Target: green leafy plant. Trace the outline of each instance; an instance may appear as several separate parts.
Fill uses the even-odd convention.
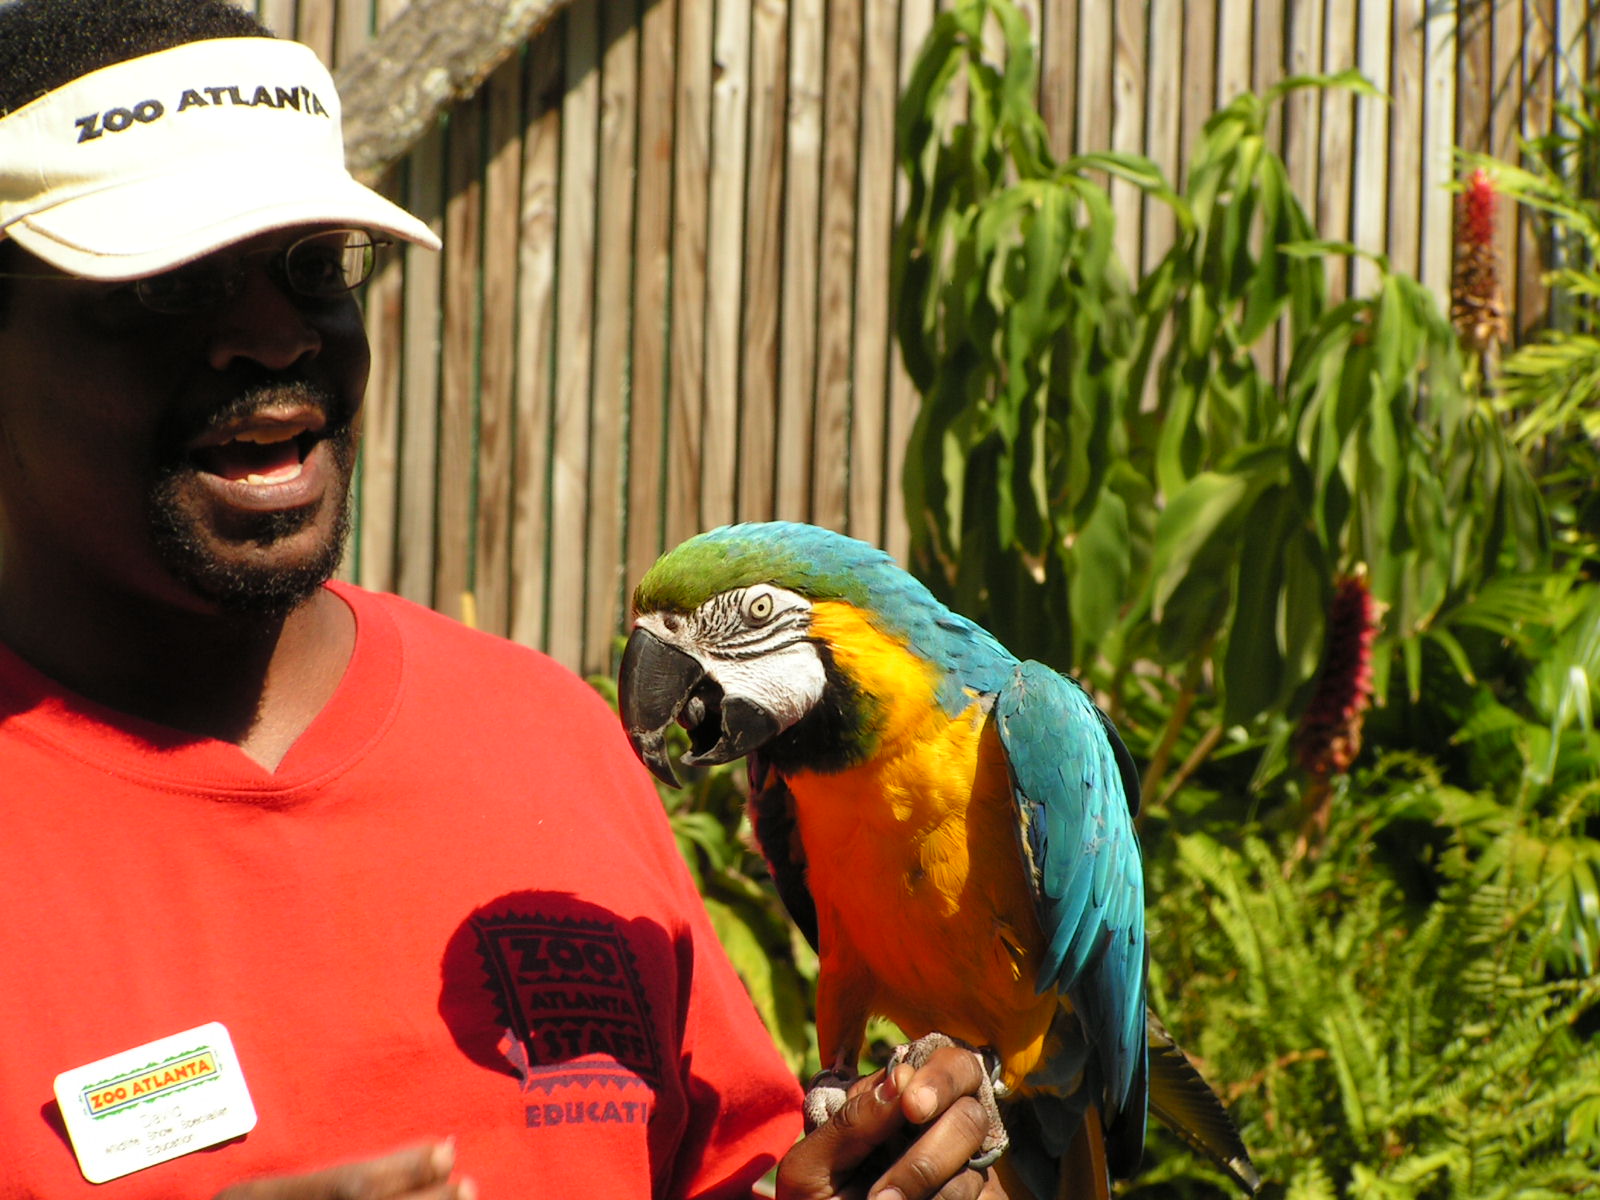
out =
[[[1339,580],[1364,569],[1386,618],[1372,660],[1380,695],[1396,660],[1414,690],[1424,639],[1446,637],[1444,615],[1502,569],[1536,570],[1548,560],[1551,533],[1540,493],[1486,403],[1464,387],[1454,330],[1427,290],[1380,259],[1375,293],[1332,303],[1321,260],[1354,250],[1318,239],[1265,135],[1270,108],[1288,90],[1316,85],[1372,90],[1356,76],[1294,77],[1263,96],[1242,95],[1207,122],[1180,194],[1144,159],[1099,154],[1054,163],[1041,136],[1028,27],[1009,0],[969,0],[941,15],[901,104],[900,151],[911,198],[895,244],[900,341],[909,372],[926,397],[908,449],[905,484],[914,568],[950,603],[994,629],[1013,648],[1090,678],[1148,759],[1146,800],[1167,794],[1170,763],[1181,760],[1180,781],[1236,726],[1264,739],[1257,780],[1278,771],[1323,654],[1325,611]],[[1097,178],[1109,171],[1173,208],[1177,230],[1172,249],[1136,284],[1115,258],[1111,204]],[[1149,688],[1152,669],[1171,687],[1165,717],[1149,728],[1132,694]],[[1288,354],[1281,384],[1267,367],[1281,340]],[[991,20],[1002,33],[1003,54],[994,62],[985,33]]]
[[[904,484],[917,565],[958,609],[975,617],[1003,615],[1015,650],[1067,641],[1079,627],[1109,628],[1117,613],[1101,593],[1062,585],[1102,569],[1124,578],[1127,525],[1107,476],[1125,455],[1122,414],[1139,333],[1130,284],[1113,251],[1110,199],[1088,172],[1108,170],[1154,190],[1161,184],[1151,164],[1131,156],[1093,155],[1059,168],[1049,159],[1043,123],[1032,104],[1035,69],[1025,21],[1012,6],[963,4],[940,16],[924,46],[899,108],[901,157],[910,181],[909,208],[897,229],[894,260],[900,347],[924,402],[911,438]],[[1009,52],[1002,66],[977,53],[990,15],[1003,26]]]
[[[1494,795],[1453,790],[1425,758],[1396,756],[1360,773],[1329,834],[1329,851],[1309,869],[1284,876],[1281,847],[1250,835],[1233,847],[1202,833],[1180,839],[1153,909],[1157,993],[1177,998],[1168,1021],[1228,1094],[1264,1176],[1289,1197],[1468,1197],[1565,1195],[1592,1188],[1600,1156],[1594,1118],[1600,1107],[1600,1052],[1588,1030],[1600,985],[1593,976],[1551,977],[1545,968],[1555,933],[1544,920],[1550,876],[1521,862],[1524,845],[1572,832],[1571,813],[1553,821],[1504,805]],[[1181,1190],[1181,1181],[1210,1180],[1187,1154],[1163,1152],[1132,1189]],[[1397,841],[1434,848],[1437,885],[1420,894],[1390,852]]]
[[[1600,504],[1592,483],[1600,472],[1596,440],[1600,435],[1600,85],[1590,84],[1557,105],[1552,131],[1525,143],[1521,163],[1513,164],[1477,154],[1462,157],[1488,172],[1501,192],[1533,211],[1540,225],[1551,269],[1544,278],[1551,291],[1548,318],[1543,329],[1505,358],[1495,382],[1498,403],[1513,439],[1542,471],[1542,483],[1561,519],[1566,542],[1574,553],[1589,559],[1600,557]]]
[[[1600,693],[1600,585],[1555,574],[1530,578],[1506,577],[1483,589],[1451,622],[1477,671],[1470,678],[1435,657],[1424,663],[1426,702],[1398,699],[1376,719],[1383,743],[1444,746],[1444,771],[1454,784],[1498,797],[1506,813],[1523,813],[1511,862],[1526,876],[1543,878],[1551,967],[1568,974],[1593,974],[1600,966],[1600,811],[1600,735],[1593,720]],[[1485,821],[1482,838],[1470,830],[1462,832],[1465,846],[1486,853],[1487,836],[1499,826]]]

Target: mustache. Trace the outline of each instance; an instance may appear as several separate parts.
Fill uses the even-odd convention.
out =
[[[255,413],[278,407],[304,407],[319,410],[327,421],[322,438],[337,438],[347,434],[355,415],[355,405],[337,391],[304,379],[271,379],[256,382],[216,407],[204,411],[173,414],[162,423],[157,435],[159,444],[181,458],[182,448],[196,439],[224,426],[247,419]]]

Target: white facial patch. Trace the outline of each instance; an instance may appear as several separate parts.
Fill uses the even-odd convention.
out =
[[[811,603],[803,595],[771,585],[759,584],[717,595],[689,615],[653,613],[641,615],[635,624],[696,659],[728,697],[740,696],[770,713],[784,730],[802,719],[822,698],[827,678],[819,652],[809,636]]]
[[[797,640],[759,657],[735,660],[715,660],[708,664],[708,674],[723,688],[725,695],[745,697],[772,715],[784,731],[804,717],[822,698],[826,680],[824,668],[815,646],[809,640]]]

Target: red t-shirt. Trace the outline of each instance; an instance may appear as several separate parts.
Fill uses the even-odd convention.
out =
[[[483,1199],[742,1195],[799,1135],[798,1092],[715,940],[652,789],[605,704],[582,682],[537,653],[475,632],[400,599],[333,584],[357,616],[357,647],[337,694],[272,774],[231,746],[127,718],[66,692],[0,648],[0,1148],[0,1194],[6,1197],[205,1198],[232,1181],[370,1157],[421,1138],[455,1135],[459,1170],[477,1180]],[[247,1136],[93,1187],[80,1176],[51,1088],[58,1073],[214,1020],[228,1028],[259,1119]]]

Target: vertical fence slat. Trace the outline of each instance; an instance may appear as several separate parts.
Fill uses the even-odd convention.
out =
[[[1115,103],[1113,66],[1115,57],[1114,28],[1109,6],[1103,4],[1090,8],[1079,6],[1079,39],[1077,49],[1077,146],[1084,151],[1100,151],[1109,149],[1111,144],[1109,115],[1113,112]]]
[[[513,505],[514,405],[516,330],[517,249],[520,238],[522,75],[520,59],[512,58],[495,71],[485,85],[487,161],[484,168],[481,342],[479,356],[476,524],[472,581],[478,626],[503,636],[510,631],[510,561]]]
[[[666,101],[676,90],[673,44],[678,0],[659,0],[641,5],[639,41],[639,86],[642,99],[639,112],[635,228],[633,240],[633,290],[629,425],[628,530],[627,577],[636,581],[662,550],[665,537],[665,457],[668,400],[667,331],[672,228],[672,168],[675,138],[671,104]]]
[[[909,528],[905,516],[900,487],[904,463],[905,446],[920,405],[920,399],[907,374],[896,342],[890,348],[889,406],[887,467],[885,473],[886,507],[890,515],[883,547],[904,562],[909,556]],[[917,55],[931,29],[935,16],[933,0],[900,0],[900,54],[898,95],[905,91]],[[895,208],[897,219],[905,210],[907,184],[897,168],[895,176]],[[1070,137],[1070,123],[1064,127]]]
[[[1321,120],[1322,98],[1316,89],[1300,88],[1284,98],[1284,135],[1283,150],[1289,181],[1297,198],[1308,214],[1315,218],[1321,157]],[[1310,75],[1323,71],[1322,41],[1325,24],[1322,3],[1318,0],[1308,0],[1291,8],[1286,32],[1287,50],[1286,68],[1290,75]]]
[[[1363,96],[1356,98],[1353,189],[1351,220],[1352,240],[1366,251],[1380,253],[1386,250],[1384,229],[1389,188],[1389,105],[1381,100]],[[1390,87],[1390,20],[1392,0],[1360,0],[1356,63],[1363,75],[1382,91]],[[1363,257],[1352,264],[1356,294],[1368,294],[1376,287],[1378,276],[1376,265]]]
[[[335,53],[335,65],[342,65],[364,49],[370,39],[376,17],[372,0],[338,0],[333,29],[333,41]]]
[[[356,563],[347,564],[353,578],[374,590],[393,590],[397,585],[394,559],[399,466],[400,398],[403,326],[404,253],[397,248],[387,252],[375,276],[363,291],[362,306],[373,357],[364,404],[358,522],[355,533]],[[395,194],[395,172],[389,172],[379,188],[392,198]]]
[[[1059,162],[1078,150],[1076,103],[1079,0],[1059,0],[1043,6],[1039,22],[1040,70],[1039,108],[1050,135],[1049,144],[1053,155]],[[902,15],[902,27],[906,27],[908,18]]]
[[[611,647],[625,614],[624,495],[626,468],[625,413],[630,325],[627,299],[631,285],[631,235],[634,217],[633,166],[636,156],[638,54],[634,0],[606,0],[601,7],[603,40],[600,107],[594,326],[594,374],[592,407],[584,650],[586,666],[610,669]]]
[[[259,0],[256,10],[258,19],[279,37],[290,38],[296,37],[297,17],[297,0]]]
[[[1354,105],[1350,92],[1336,88],[1322,92],[1321,110],[1320,168],[1315,216],[1320,237],[1347,241],[1352,235],[1351,190],[1353,185]],[[1356,65],[1356,6],[1335,1],[1326,6],[1323,40],[1323,71],[1332,75]],[[1326,266],[1331,297],[1341,300],[1350,288],[1349,264],[1331,259]]]
[[[1255,0],[1254,4],[1226,3],[1223,16],[1228,26],[1218,40],[1226,59],[1220,73],[1223,91],[1220,100],[1227,103],[1242,92],[1260,94],[1277,81],[1281,68],[1282,11],[1270,0]],[[1251,356],[1264,376],[1271,378],[1276,374],[1279,356],[1278,339],[1263,339],[1251,348]],[[1284,125],[1281,110],[1273,107],[1266,115],[1264,138],[1267,147],[1281,147]]]
[[[297,9],[294,30],[294,38],[312,47],[326,64],[334,65],[337,61],[335,34],[337,16],[335,0],[300,0]]]
[[[816,332],[822,136],[823,47],[820,33],[824,24],[823,0],[791,0],[789,29],[790,45],[784,208],[783,280],[780,322],[780,360],[775,509],[779,517],[802,520],[809,516],[813,458],[811,443],[812,409],[816,379]]]
[[[1220,0],[1217,11],[1216,40],[1216,89],[1214,102],[1217,107],[1223,106],[1240,94],[1251,90],[1253,65],[1252,12],[1251,0]]]
[[[1391,62],[1388,87],[1393,99],[1387,150],[1390,182],[1388,203],[1383,216],[1387,239],[1387,250],[1396,269],[1418,276],[1422,239],[1422,187],[1425,179],[1424,158],[1427,153],[1425,91],[1425,0],[1394,0]]]
[[[711,57],[713,5],[703,0],[684,0],[678,11],[673,194],[669,402],[668,412],[668,465],[667,544],[673,545],[701,529],[700,500],[703,476],[704,358],[706,304],[707,224]]]
[[[1521,101],[1523,29],[1521,0],[1506,0],[1493,6],[1489,19],[1491,44],[1489,142],[1489,152],[1505,161],[1518,161],[1520,154],[1517,138],[1520,132],[1517,109]],[[1519,249],[1519,231],[1522,215],[1515,206],[1505,204],[1498,215],[1496,244],[1504,299],[1508,305],[1515,305],[1517,298],[1517,281],[1520,270]],[[1519,323],[1522,315],[1513,309],[1509,313],[1512,323]]]
[[[863,6],[859,157],[859,175],[856,201],[855,318],[853,325],[853,413],[850,431],[850,531],[877,545],[884,545],[890,509],[886,502],[893,489],[885,473],[890,422],[888,377],[893,348],[889,270],[894,219],[896,60],[897,12],[888,2]]]
[[[1492,72],[1489,8],[1484,4],[1456,8],[1456,75],[1458,80],[1455,140],[1463,148],[1479,152],[1489,151],[1489,119],[1492,89]]]
[[[1556,0],[1556,30],[1554,38],[1555,74],[1554,84],[1558,98],[1573,100],[1580,85],[1600,80],[1600,73],[1589,57],[1589,39],[1600,41],[1600,31],[1593,27],[1600,20],[1600,0]],[[1559,295],[1548,303],[1552,323],[1558,328],[1569,328],[1571,324],[1571,306]],[[1571,122],[1564,117],[1557,117],[1555,127],[1570,135],[1573,131]],[[1550,266],[1563,265],[1558,261],[1551,261]]]
[[[1587,65],[1585,78],[1589,81],[1600,79],[1600,0],[1589,0],[1589,9],[1587,18],[1583,23],[1584,32],[1582,36],[1579,61]]]
[[[1114,21],[1112,75],[1113,112],[1111,124],[1111,146],[1116,151],[1135,154],[1143,152],[1145,139],[1146,39],[1146,0],[1117,0],[1113,10]],[[1110,194],[1117,224],[1116,241],[1121,260],[1131,272],[1137,272],[1140,264],[1143,233],[1143,197],[1135,185],[1114,178],[1110,184]]]
[[[1469,151],[1482,153],[1491,151],[1490,119],[1492,108],[1494,70],[1492,56],[1491,17],[1488,5],[1481,4],[1474,7],[1457,8],[1456,44],[1457,102],[1455,139],[1459,146]],[[1453,271],[1454,257],[1452,246],[1451,263]]]
[[[467,596],[472,586],[471,569],[475,468],[479,291],[482,267],[482,193],[481,154],[485,100],[482,93],[454,110],[448,131],[446,228],[443,253],[445,280],[439,431],[439,460],[436,509],[438,523],[432,605],[457,618],[469,615]]]
[[[784,129],[787,100],[787,9],[785,0],[756,0],[752,6],[750,65],[750,103],[748,120],[743,321],[739,408],[739,514],[744,519],[770,519],[775,513],[775,464],[778,456],[777,437],[779,347],[779,300],[782,284]]]
[[[706,527],[728,523],[736,514],[739,461],[739,383],[742,361],[741,316],[743,310],[744,226],[749,84],[750,4],[746,2],[718,4],[715,13],[710,94],[710,151],[707,236],[704,416],[701,435],[702,453],[700,525]]]
[[[1554,114],[1555,82],[1557,67],[1555,35],[1557,17],[1555,0],[1523,0],[1524,24],[1521,46],[1521,96],[1516,108],[1521,138],[1530,139],[1549,131]],[[1507,300],[1514,308],[1517,329],[1524,332],[1546,319],[1546,291],[1541,281],[1547,267],[1533,214],[1523,213],[1518,223],[1517,271],[1507,278]]]
[[[551,576],[548,622],[548,650],[562,662],[584,664],[584,611],[589,598],[586,593],[587,514],[590,483],[590,415],[595,318],[594,279],[599,112],[599,0],[578,0],[562,15],[566,30],[563,67],[565,77],[560,161],[556,331],[556,392],[552,435]]]
[[[1182,156],[1181,86],[1184,56],[1182,0],[1150,0],[1148,82],[1149,95],[1146,105],[1144,151],[1175,186],[1179,181]],[[1144,232],[1141,269],[1150,271],[1171,247],[1177,225],[1170,205],[1152,198],[1143,205]]]
[[[1454,116],[1456,109],[1456,76],[1454,68],[1454,13],[1424,7],[1424,113],[1421,206],[1420,279],[1442,299],[1448,295],[1451,261],[1452,206],[1449,185],[1454,173]]]
[[[550,33],[533,41],[523,68],[525,107],[520,198],[521,241],[518,252],[517,329],[513,418],[515,431],[512,467],[514,494],[511,528],[511,594],[509,606],[511,636],[523,644],[546,647],[551,545],[549,494],[555,328],[556,259],[562,115],[560,100],[561,44],[559,21]]]
[[[856,147],[859,111],[862,6],[852,0],[828,0],[828,49],[824,63],[821,235],[818,270],[817,366],[812,439],[813,477],[808,519],[833,528],[849,530],[851,522],[848,500],[850,461],[851,373],[857,170]]]
[[[1280,0],[1256,0],[1252,60],[1252,91],[1261,96],[1282,81],[1287,73],[1288,53],[1286,38],[1288,17]],[[1264,364],[1268,378],[1277,378],[1286,370],[1291,351],[1287,321],[1280,323],[1275,337],[1262,343],[1256,355],[1257,361]],[[1285,148],[1288,123],[1283,102],[1281,98],[1268,110],[1265,131],[1266,145],[1282,156]]]
[[[1262,93],[1283,79],[1286,59],[1285,30],[1286,16],[1282,0],[1255,0],[1253,20],[1251,88],[1256,93]],[[1284,118],[1281,105],[1269,111],[1266,132],[1267,144],[1281,152],[1284,134]]]
[[[1197,144],[1204,124],[1216,109],[1216,54],[1217,14],[1215,0],[1190,0],[1184,4],[1184,68],[1181,86],[1182,113],[1180,151],[1181,157],[1187,162],[1187,149]]]
[[[436,533],[435,502],[437,467],[440,314],[443,295],[443,255],[411,249],[406,252],[402,378],[399,507],[395,551],[397,591],[422,604],[432,604]],[[444,137],[440,128],[430,132],[408,158],[406,205],[442,235],[445,200]]]

